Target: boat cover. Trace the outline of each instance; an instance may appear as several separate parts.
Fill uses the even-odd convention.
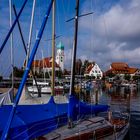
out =
[[[51,100],[46,104],[30,105],[18,105],[11,126],[8,137],[10,139],[16,140],[27,139],[32,139],[46,134],[56,129],[61,126],[66,125],[68,120],[68,116],[71,116],[73,120],[77,120],[80,115],[87,115],[92,113],[96,113],[100,112],[107,111],[108,107],[107,105],[92,105],[81,102],[74,96],[70,96],[70,101],[69,103],[57,104],[54,102],[53,97],[49,99]],[[12,105],[3,105],[0,109],[0,135],[1,135],[7,122],[10,112],[12,108]]]

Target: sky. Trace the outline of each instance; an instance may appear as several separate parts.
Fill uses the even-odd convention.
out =
[[[140,16],[140,0],[80,0],[80,14],[88,13],[89,12],[93,12],[93,14],[88,16],[79,18],[78,38],[77,51],[77,59],[95,61],[103,71],[107,70],[112,62],[125,62],[131,67],[135,67],[140,68]],[[61,36],[56,39],[56,45],[61,41],[65,47],[65,68],[70,70],[71,64],[72,51],[74,32],[74,21],[67,22],[65,21],[75,16],[75,6],[76,0],[56,0],[56,36]],[[34,59],[42,59],[40,58],[51,56],[51,41],[47,40],[51,38],[52,28],[52,13],[51,13],[44,31],[43,36],[36,55]],[[0,0],[0,47],[10,28],[9,23],[9,0]],[[31,50],[33,47],[35,42],[36,34],[40,27],[46,10],[50,1],[51,0],[36,0],[35,15],[33,28],[33,32]],[[26,56],[24,51],[23,46],[17,25],[16,24],[13,34],[13,39],[14,65],[20,68],[23,64],[23,62]],[[33,0],[28,0],[19,20],[21,25],[23,34],[26,43],[27,45],[29,32],[31,13]],[[9,39],[0,57],[0,75],[7,76],[11,71],[10,39]],[[15,4],[18,13],[24,1],[22,0],[12,0],[12,3]],[[15,19],[14,11],[12,12],[13,22]],[[43,56],[42,55],[42,50],[43,52]]]

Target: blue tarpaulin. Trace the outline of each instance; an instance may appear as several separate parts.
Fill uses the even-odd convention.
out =
[[[8,137],[11,139],[19,140],[24,139],[32,139],[46,134],[58,128],[59,127],[67,124],[68,116],[71,116],[73,120],[75,120],[81,115],[88,115],[100,112],[107,111],[109,106],[105,105],[92,105],[82,102],[79,101],[75,96],[71,95],[70,98],[70,102],[68,103],[58,104],[54,103],[53,98],[50,99],[49,103],[45,104],[35,105],[18,105],[11,126]],[[1,107],[0,108],[0,135],[1,135],[3,131],[12,108],[12,105],[5,105]]]

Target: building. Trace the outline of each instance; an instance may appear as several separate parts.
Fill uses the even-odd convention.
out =
[[[113,74],[123,76],[126,74],[130,74],[132,76],[136,75],[134,74],[139,70],[137,68],[129,67],[127,63],[119,62],[114,62],[110,65],[110,69],[106,72],[106,75],[111,74],[109,73]]]
[[[40,60],[34,60],[32,64],[32,66],[34,73],[37,72],[37,73],[44,72],[48,72],[52,71],[52,57],[47,57],[49,58],[45,58]],[[59,65],[55,62],[55,70],[57,71],[61,70],[60,69]]]
[[[56,60],[56,62],[60,67],[63,72],[64,70],[64,45],[60,42],[57,46]]]
[[[86,69],[84,76],[94,76],[96,80],[97,79],[102,79],[103,75],[103,73],[99,66],[95,63],[92,63],[89,65],[88,66]]]
[[[34,60],[32,64],[32,66],[34,73],[36,72],[38,73],[43,72],[47,73],[45,72],[48,72],[52,71],[52,57],[48,57],[40,60]],[[57,48],[56,58],[55,65],[55,71],[64,71],[64,46],[61,42],[57,45],[56,49]]]

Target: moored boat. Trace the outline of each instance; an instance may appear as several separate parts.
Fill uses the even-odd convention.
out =
[[[90,117],[88,118],[75,123],[73,128],[70,129],[66,126],[60,128],[48,134],[41,138],[44,138],[44,140],[63,140],[89,140],[94,139],[115,140],[123,140],[125,136],[128,131],[129,127],[129,115],[127,114],[120,114],[123,116],[119,117],[115,117],[115,115],[110,121],[106,120],[104,117]]]

